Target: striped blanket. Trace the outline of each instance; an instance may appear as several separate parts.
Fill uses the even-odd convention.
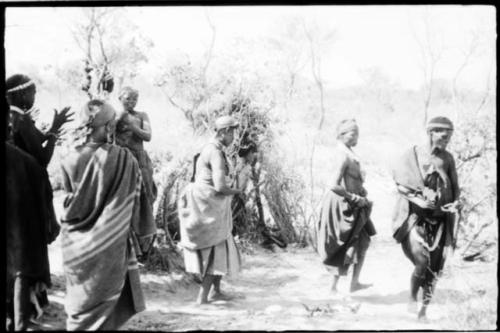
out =
[[[136,258],[137,244],[136,237],[144,236],[144,232],[154,231],[154,226],[142,226],[138,220],[140,207],[141,179],[140,171],[136,161],[128,150],[112,145],[105,144],[98,146],[84,146],[67,157],[62,166],[65,189],[67,193],[64,202],[64,211],[61,218],[61,238],[67,290],[65,304],[67,315],[67,330],[76,330],[116,329],[137,312],[144,310],[144,302],[139,280],[139,274]]]

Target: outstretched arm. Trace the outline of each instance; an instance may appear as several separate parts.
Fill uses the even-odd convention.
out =
[[[57,138],[55,135],[51,135],[47,136],[40,131],[27,119],[23,119],[19,124],[20,125],[18,130],[26,147],[27,152],[35,158],[42,166],[47,167],[52,157],[54,151],[55,145]],[[47,141],[45,146],[42,145],[44,141]]]

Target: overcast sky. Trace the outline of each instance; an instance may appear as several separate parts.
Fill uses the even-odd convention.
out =
[[[495,50],[496,28],[496,9],[491,6],[306,6],[184,7],[127,7],[127,14],[145,35],[150,37],[156,45],[150,55],[152,65],[166,51],[200,56],[208,43],[210,36],[206,15],[208,14],[217,29],[217,39],[216,52],[224,52],[224,47],[235,37],[244,37],[257,40],[274,35],[281,30],[288,18],[301,17],[310,22],[315,22],[325,29],[335,29],[337,34],[329,54],[323,55],[323,75],[326,82],[333,87],[342,87],[361,82],[359,72],[370,67],[379,67],[393,80],[408,88],[418,88],[423,82],[422,72],[419,66],[420,54],[414,34],[423,34],[423,18],[427,11],[432,27],[431,36],[443,41],[445,48],[436,76],[449,78],[454,74],[464,57],[462,51],[469,43],[471,31],[477,31],[481,37],[481,47],[471,63],[462,74],[461,83],[469,87],[481,89],[484,85],[488,72],[496,70]],[[6,12],[6,29],[5,33],[7,74],[25,70],[27,64],[38,66],[58,63],[75,56],[75,47],[69,29],[74,22],[79,8],[8,8]],[[247,56],[258,57],[258,53]]]

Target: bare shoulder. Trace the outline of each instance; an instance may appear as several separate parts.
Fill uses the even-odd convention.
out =
[[[332,157],[334,161],[338,162],[342,162],[342,163],[348,160],[348,156],[347,152],[338,145],[336,145],[333,150],[332,153]]]
[[[219,149],[213,144],[208,144],[204,146],[201,152],[201,154],[209,158],[213,157],[214,156],[218,156],[220,153]]]
[[[136,111],[137,116],[142,119],[145,120],[149,120],[149,117],[147,113],[143,111]]]

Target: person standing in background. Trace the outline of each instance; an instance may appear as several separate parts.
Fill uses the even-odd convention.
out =
[[[119,99],[123,108],[122,112],[119,114],[116,126],[116,143],[121,146],[129,149],[138,162],[144,184],[143,189],[146,195],[141,198],[147,202],[143,204],[149,206],[149,210],[144,210],[145,215],[141,217],[142,221],[154,221],[153,214],[153,205],[157,195],[157,188],[153,179],[153,168],[151,160],[147,152],[145,151],[143,143],[151,141],[152,133],[149,118],[146,112],[135,111],[138,100],[139,94],[137,90],[130,87],[125,87],[120,91]],[[138,255],[141,262],[149,252],[154,241],[155,231],[138,240],[141,246],[142,255]],[[152,224],[149,222],[144,222],[147,224]]]

